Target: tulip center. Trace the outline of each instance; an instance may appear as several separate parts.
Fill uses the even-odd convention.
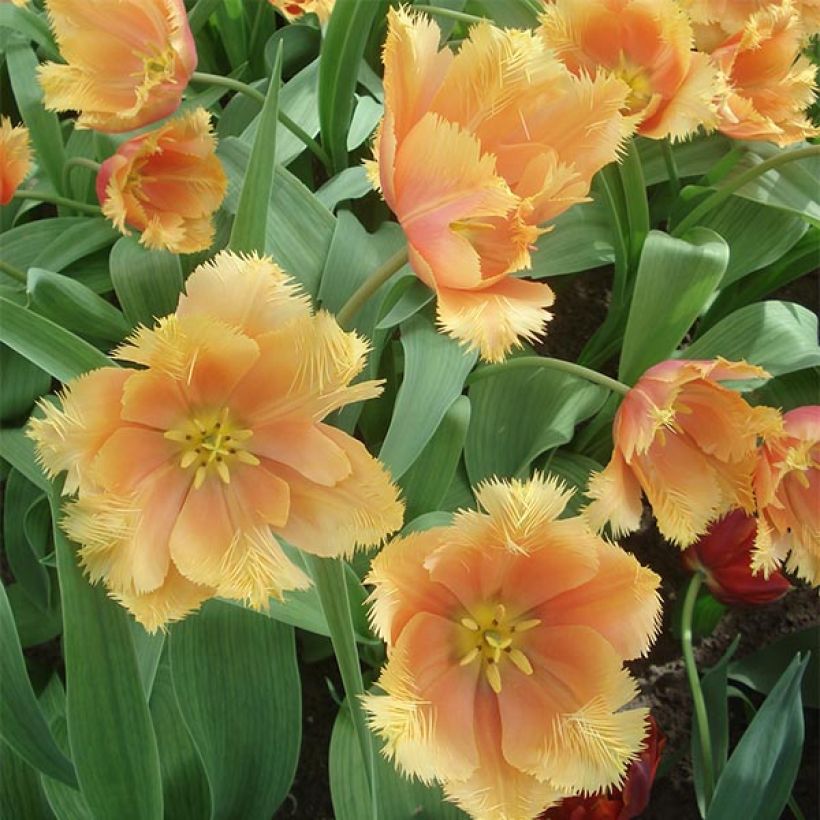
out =
[[[174,78],[176,62],[176,51],[170,46],[160,52],[142,55],[143,65],[143,82],[146,87],[150,88]]]
[[[251,430],[241,428],[231,419],[227,408],[220,411],[201,413],[193,416],[180,426],[166,432],[163,437],[180,445],[180,468],[194,470],[193,489],[199,489],[209,475],[215,474],[226,484],[230,483],[230,469],[238,463],[258,465],[260,460],[246,449],[246,444],[253,434]]]
[[[463,667],[477,660],[481,665],[482,671],[491,687],[496,693],[500,693],[502,688],[501,671],[508,661],[526,675],[533,675],[533,668],[527,656],[518,645],[522,634],[540,625],[541,621],[537,619],[510,618],[504,605],[500,603],[482,608],[461,619],[459,624],[465,629],[463,645],[465,653],[459,662]]]
[[[618,65],[613,72],[630,87],[630,92],[626,100],[626,106],[630,112],[636,112],[645,108],[652,96],[652,89],[649,77],[644,67],[637,65],[622,53]]]

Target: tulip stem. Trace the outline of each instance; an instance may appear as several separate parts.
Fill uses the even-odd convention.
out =
[[[458,21],[472,24],[485,22],[487,18],[482,17],[446,8],[439,7],[431,5],[414,5],[413,8],[415,10],[428,12],[429,14],[436,15],[452,19]]]
[[[349,329],[352,321],[371,296],[400,269],[408,262],[408,247],[404,246],[390,257],[370,276],[364,282],[349,298],[338,312],[336,316],[337,321],[342,328]]]
[[[680,192],[681,186],[679,173],[676,160],[673,151],[672,143],[669,138],[664,138],[661,142],[661,149],[672,189],[676,197]]]
[[[27,274],[23,271],[0,259],[0,271],[24,285],[27,285]]]
[[[701,747],[704,801],[707,810],[710,804],[714,790],[714,769],[709,720],[693,649],[692,634],[693,611],[704,576],[701,572],[695,572],[690,581],[683,602],[681,638],[685,668],[693,700],[695,717],[697,723]]]
[[[24,191],[18,191],[14,194],[14,198],[20,200],[33,200],[73,209],[82,213],[98,216],[102,214],[101,209],[97,206],[81,202],[44,191],[32,190],[26,190]]]
[[[524,368],[539,367],[561,371],[579,377],[603,387],[624,397],[629,391],[630,387],[624,383],[576,363],[553,358],[536,356],[523,356],[510,359],[502,363],[483,366],[474,371],[467,380],[468,385],[497,374]]]
[[[820,145],[813,145],[809,147],[792,151],[783,151],[755,165],[728,181],[691,211],[687,215],[672,232],[672,236],[680,237],[699,222],[704,215],[722,203],[747,184],[771,170],[791,162],[803,159],[820,156]]]
[[[265,99],[265,94],[245,83],[234,78],[202,72],[194,72],[191,76],[191,81],[218,86],[241,93],[263,106]],[[278,113],[278,121],[307,147],[322,163],[330,174],[331,163],[329,156],[319,144],[285,113],[280,109]]]
[[[64,162],[63,169],[63,173],[62,178],[64,190],[69,191],[69,183],[72,170],[79,167],[87,169],[96,175],[99,171],[101,167],[100,163],[85,157],[71,157]]]

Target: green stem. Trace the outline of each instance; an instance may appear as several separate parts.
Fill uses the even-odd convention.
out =
[[[629,257],[630,271],[634,272],[637,268],[643,245],[650,228],[650,217],[646,191],[646,185],[641,161],[635,139],[632,139],[622,163],[617,167],[622,183],[629,233]]]
[[[57,195],[42,191],[32,190],[18,191],[14,194],[14,198],[20,200],[33,200],[71,208],[80,212],[98,216],[102,214],[101,209],[97,206],[81,202]]]
[[[430,14],[448,18],[471,24],[485,22],[487,18],[474,15],[445,8],[429,5],[418,4],[411,7],[415,10],[424,11]]]
[[[368,727],[361,699],[365,692],[345,577],[345,564],[342,558],[325,558],[307,554],[306,559],[308,568],[312,576],[329,628],[330,636],[346,695],[346,701],[355,728],[371,789],[372,805],[372,818],[379,818],[378,787],[374,743]]]
[[[805,820],[805,816],[796,801],[792,793],[787,802],[787,804],[793,815],[796,820]]]
[[[630,391],[629,386],[617,380],[573,362],[546,357],[532,356],[525,356],[511,359],[503,363],[483,366],[474,371],[467,380],[468,385],[502,372],[531,367],[541,367],[568,373],[599,385],[619,395],[624,396]]]
[[[243,94],[256,102],[261,106],[265,100],[265,94],[245,83],[234,78],[202,72],[194,72],[191,76],[191,81],[218,86]],[[278,121],[307,147],[322,163],[329,173],[331,165],[329,156],[319,144],[296,123],[280,109],[278,113]]]
[[[682,618],[682,633],[681,638],[685,668],[693,701],[695,716],[699,731],[703,768],[704,803],[708,810],[714,790],[714,767],[708,716],[693,649],[692,638],[692,627],[694,607],[704,577],[701,572],[695,572],[692,577],[687,589],[683,605]]]
[[[676,196],[680,193],[681,186],[679,173],[671,142],[669,138],[665,138],[661,140],[661,149],[664,161],[673,191]]]
[[[753,180],[773,169],[794,161],[811,157],[820,156],[820,144],[802,149],[779,153],[743,172],[727,182],[719,189],[693,209],[679,224],[671,234],[676,237],[680,237],[699,222],[702,217],[726,200],[737,191]]]
[[[407,247],[404,246],[384,262],[349,298],[336,315],[339,325],[346,329],[351,325],[352,321],[371,296],[395,273],[407,263],[408,257]]]
[[[15,279],[23,285],[27,285],[27,276],[25,272],[0,259],[0,271]]]
[[[64,162],[63,169],[63,190],[70,191],[69,185],[70,175],[72,170],[79,167],[87,169],[91,171],[96,175],[99,171],[101,167],[100,163],[85,157],[71,157]]]

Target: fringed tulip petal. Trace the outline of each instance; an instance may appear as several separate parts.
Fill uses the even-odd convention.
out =
[[[7,205],[29,172],[31,165],[31,149],[28,129],[23,125],[13,126],[10,118],[3,115],[0,119],[0,205]]]
[[[586,494],[593,501],[582,512],[594,531],[601,531],[608,523],[615,538],[620,537],[639,528],[643,510],[641,495],[641,486],[634,473],[629,467],[620,450],[615,450],[609,464],[601,471],[593,474],[590,478]]]

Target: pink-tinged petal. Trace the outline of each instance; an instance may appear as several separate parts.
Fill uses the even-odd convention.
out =
[[[181,385],[166,375],[149,372],[134,372],[124,385],[122,400],[122,419],[164,431],[174,428],[190,416],[190,409]]]
[[[586,494],[592,501],[583,509],[583,515],[593,530],[600,532],[608,523],[615,538],[639,528],[643,509],[640,484],[621,453],[620,449],[615,449],[610,463],[600,472],[593,473],[590,478]]]
[[[274,526],[283,526],[288,519],[290,508],[290,491],[287,483],[263,464],[258,466],[238,465],[231,469],[231,493],[243,513],[243,517],[249,520]]]
[[[810,405],[797,408],[788,412],[783,415],[784,428],[787,434],[796,438],[808,441],[820,441],[820,405]]]
[[[100,486],[118,493],[123,493],[131,491],[160,468],[177,460],[177,446],[163,437],[161,432],[134,427],[121,427],[112,434],[100,449],[92,466],[94,479]]]

